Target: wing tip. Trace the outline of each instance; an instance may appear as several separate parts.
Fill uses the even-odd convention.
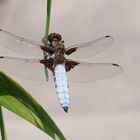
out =
[[[120,67],[120,65],[113,63],[112,65]]]
[[[0,56],[0,60],[2,58],[4,58],[4,56]]]
[[[2,31],[1,27],[0,30],[1,31]]]
[[[111,37],[112,39],[112,36],[110,35],[106,35],[105,38],[110,38]]]
[[[112,37],[110,35],[106,35],[105,38]]]
[[[120,68],[121,72],[123,71],[123,68],[118,64],[112,63],[112,65]]]
[[[112,40],[113,42],[114,38],[110,35],[106,35],[105,38],[108,38]]]

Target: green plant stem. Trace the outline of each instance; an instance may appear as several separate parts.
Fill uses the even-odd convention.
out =
[[[50,24],[51,10],[52,0],[47,0],[47,9],[46,20],[46,24],[45,35],[45,39],[46,45],[48,43],[48,39],[49,29]],[[46,79],[47,80],[49,80],[48,70],[46,66],[44,68]],[[49,54],[45,51],[43,52],[44,54],[44,59],[46,59],[48,55]]]
[[[5,128],[3,115],[2,111],[2,107],[0,105],[0,124],[1,136],[2,140],[7,140],[6,129]]]
[[[50,24],[51,10],[52,0],[47,0],[47,10],[46,23],[45,36],[45,40],[47,44],[48,42],[48,37]]]

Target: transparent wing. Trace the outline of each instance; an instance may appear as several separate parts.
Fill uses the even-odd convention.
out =
[[[21,58],[7,57],[0,57],[0,70],[6,73],[11,74],[15,76],[16,76],[30,80],[41,81],[46,81],[46,79],[44,69],[44,65],[40,63],[41,62],[37,59],[25,59]],[[50,73],[48,74],[51,74],[51,72],[49,71]]]
[[[82,62],[74,61],[80,63],[72,69],[67,73],[69,81],[76,82],[90,82],[99,80],[107,78],[120,74],[122,72],[122,68],[119,65],[110,63],[92,63]]]
[[[75,82],[90,82],[107,78],[120,74],[122,72],[122,68],[119,65],[110,63],[91,63],[75,61],[76,62],[79,64],[76,66],[67,73],[68,77],[69,80]],[[4,56],[0,57],[0,70],[9,74],[10,74],[23,78],[31,80],[42,81],[46,81],[46,79],[44,70],[44,66],[41,62],[40,64],[40,60],[36,59],[28,59],[9,57],[2,57]],[[53,78],[52,77],[52,72],[48,70],[49,74],[49,77]]]
[[[13,51],[23,54],[34,56],[39,56],[39,57],[43,56],[43,52],[40,48],[40,44],[41,46],[42,44],[31,40],[25,39],[16,35],[6,31],[2,29],[0,29],[0,46],[5,47]]]
[[[113,37],[109,36],[105,36],[103,37],[102,37],[96,40],[89,42],[87,42],[71,46],[67,48],[66,47],[66,51],[70,51],[68,52],[75,51],[71,54],[69,55],[71,56],[69,57],[78,59],[83,58],[87,58],[95,55],[99,53],[111,45],[113,41]]]

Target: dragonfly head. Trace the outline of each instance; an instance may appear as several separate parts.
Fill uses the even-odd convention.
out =
[[[56,42],[56,41],[59,42],[62,40],[62,36],[60,34],[56,33],[50,33],[48,37],[48,41],[49,41],[51,45],[53,41]],[[46,38],[44,38],[46,37],[42,38],[42,41],[45,45],[46,43]]]
[[[58,46],[56,45],[60,45],[59,44],[62,39],[62,36],[60,34],[56,33],[51,33],[50,35],[49,33],[48,40],[53,47]]]
[[[51,42],[49,43],[53,45],[51,46],[56,46],[57,44],[61,42],[62,43],[64,43],[63,39],[62,41],[62,36],[60,34],[56,33],[50,33],[48,37],[48,41]],[[46,37],[42,38],[42,42],[47,45],[49,44],[47,43],[46,42],[46,38],[44,38]]]
[[[54,40],[60,41],[59,42],[62,40],[62,36],[60,34],[56,33],[51,33],[50,35],[49,33],[48,39],[51,44]]]

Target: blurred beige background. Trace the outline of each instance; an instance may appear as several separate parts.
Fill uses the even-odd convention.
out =
[[[105,35],[112,35],[114,38],[114,43],[110,48],[94,57],[89,59],[89,61],[98,62],[111,62],[120,64],[124,69],[124,73],[116,77],[92,83],[85,84],[81,83],[69,83],[71,94],[71,103],[69,113],[65,114],[59,104],[55,91],[53,82],[51,81],[47,83],[41,82],[30,81],[16,77],[12,77],[29,91],[41,104],[52,117],[64,133],[68,140],[86,140],[84,139],[93,140],[139,140],[140,138],[140,90],[140,66],[139,62],[140,56],[140,7],[139,9],[140,3],[138,0],[90,0],[83,1],[79,0],[71,0],[67,1],[61,0],[53,0],[51,23],[50,32],[57,32],[62,34],[64,38],[66,46],[92,40]],[[21,36],[38,41],[40,41],[44,35],[45,24],[46,4],[46,0],[0,0],[0,27]],[[37,139],[46,140],[51,140],[51,138],[25,121],[6,110],[5,111],[6,126],[8,130],[8,136],[10,140],[39,140]],[[21,55],[11,52],[0,47],[0,55],[21,56]]]

